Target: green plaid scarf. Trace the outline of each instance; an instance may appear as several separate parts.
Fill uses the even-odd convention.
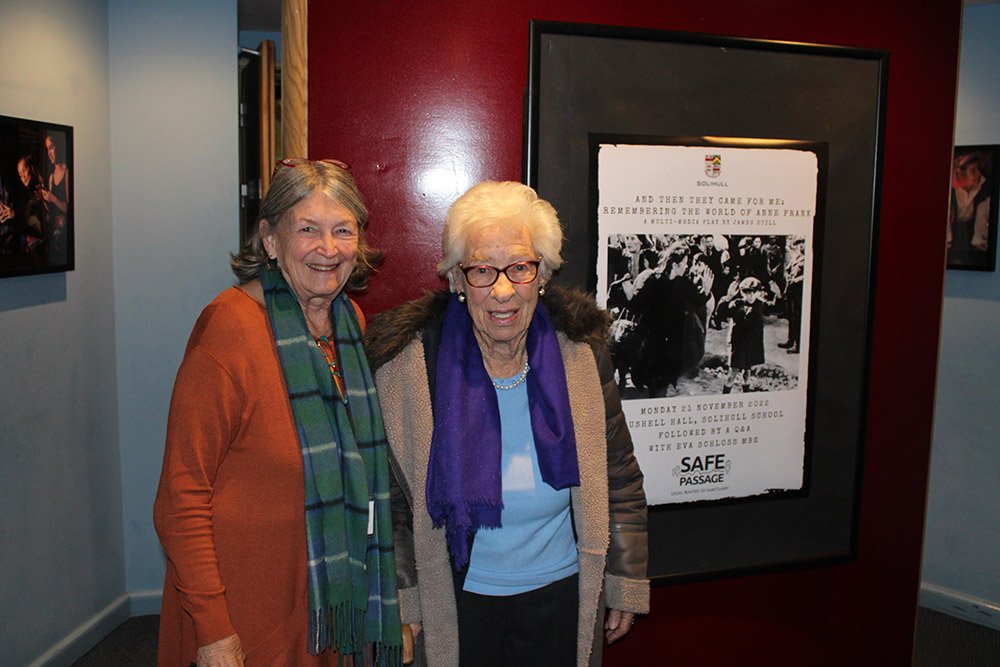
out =
[[[332,303],[331,312],[337,356],[347,388],[347,399],[342,401],[335,391],[328,364],[308,331],[300,305],[279,270],[264,269],[260,275],[272,331],[274,335],[301,446],[304,472],[309,610],[309,653],[314,655],[333,647],[344,664],[351,658],[354,665],[401,665],[401,631],[396,583],[389,498],[387,442],[374,382],[362,347],[360,326],[351,300],[342,292]],[[374,534],[368,536],[369,500],[374,500]]]

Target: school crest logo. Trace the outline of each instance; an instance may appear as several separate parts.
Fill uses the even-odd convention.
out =
[[[721,172],[721,155],[715,154],[710,154],[705,156],[705,175],[711,178],[715,178],[719,176]]]

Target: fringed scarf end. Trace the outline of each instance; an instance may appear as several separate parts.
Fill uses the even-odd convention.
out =
[[[357,614],[351,602],[344,602],[331,608],[311,610],[309,616],[309,641],[308,652],[313,656],[332,648],[341,656],[357,654],[357,641],[359,624],[363,622],[363,612]]]
[[[332,608],[311,611],[309,615],[309,643],[308,652],[314,656],[331,649],[336,651],[338,667],[356,667],[360,665],[376,667],[399,667],[402,663],[402,639],[398,644],[389,644],[383,641],[363,641],[364,612],[355,610],[351,603],[344,603]]]

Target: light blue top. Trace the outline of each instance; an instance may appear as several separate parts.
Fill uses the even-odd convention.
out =
[[[513,595],[537,589],[578,572],[577,550],[572,527],[569,489],[555,490],[541,479],[531,426],[526,382],[512,389],[496,391],[499,405],[502,446],[502,527],[497,529],[479,529],[475,537],[464,589],[477,594],[499,596]],[[513,378],[495,380],[499,383],[509,384]]]

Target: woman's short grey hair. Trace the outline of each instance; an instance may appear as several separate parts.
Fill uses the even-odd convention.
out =
[[[275,233],[279,225],[285,221],[291,209],[315,192],[321,192],[343,206],[355,216],[358,226],[358,254],[357,263],[344,288],[351,290],[359,290],[364,288],[371,273],[382,257],[382,253],[370,247],[366,241],[365,229],[368,221],[368,212],[354,179],[348,171],[331,163],[317,161],[279,167],[273,177],[270,186],[261,206],[257,221],[239,252],[231,256],[231,268],[241,284],[254,280],[269,259],[260,230],[260,221],[265,220],[271,233]]]
[[[533,189],[521,183],[511,182],[484,181],[473,186],[454,202],[447,213],[442,240],[443,258],[437,266],[439,275],[447,276],[452,291],[458,291],[452,270],[464,259],[468,237],[474,229],[500,221],[519,220],[527,227],[534,247],[541,257],[539,272],[542,281],[547,282],[555,271],[562,265],[561,248],[563,241],[563,232],[555,209],[548,201],[541,199]]]

